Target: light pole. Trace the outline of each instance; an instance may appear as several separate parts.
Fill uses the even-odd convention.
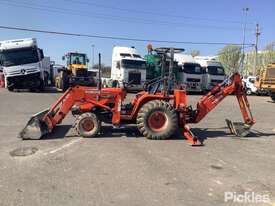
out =
[[[94,59],[94,49],[95,45],[93,43],[92,46],[92,69],[94,66],[94,62],[95,64]]]
[[[255,35],[256,35],[255,44],[255,57],[254,64],[253,75],[255,76],[257,74],[258,58],[258,40],[260,34],[261,34],[260,32],[259,25],[257,22],[256,26],[256,30]]]
[[[246,34],[247,20],[247,16],[249,9],[248,7],[244,8],[243,7],[244,16],[243,31],[243,35],[242,50],[242,55],[241,68],[242,72],[241,70],[242,75],[244,72],[244,67],[245,51],[245,42]]]

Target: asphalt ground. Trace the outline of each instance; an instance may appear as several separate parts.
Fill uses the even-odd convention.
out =
[[[84,138],[78,137],[72,128],[73,118],[70,114],[55,130],[53,134],[41,140],[23,141],[16,137],[32,114],[49,107],[62,94],[49,91],[44,93],[10,92],[1,88],[0,95],[0,206],[21,205],[31,206],[42,205],[64,205],[68,206],[85,205],[148,205],[152,206],[173,205],[255,205],[248,203],[241,203],[225,202],[224,198],[225,192],[235,192],[240,195],[246,192],[254,192],[258,194],[267,194],[271,201],[266,204],[257,203],[256,205],[272,205],[275,201],[275,103],[271,102],[269,97],[250,96],[249,101],[254,115],[257,121],[250,136],[245,138],[237,138],[229,134],[224,118],[240,121],[241,117],[236,98],[232,96],[228,97],[199,124],[191,125],[192,130],[196,135],[206,138],[205,147],[191,147],[187,141],[175,135],[170,140],[158,141],[148,140],[141,136],[134,125],[124,128],[113,128],[107,124],[103,128],[104,134],[96,138]],[[9,153],[15,149],[29,147],[38,149],[33,155],[19,157],[13,156]],[[194,106],[200,95],[188,95],[189,103]]]

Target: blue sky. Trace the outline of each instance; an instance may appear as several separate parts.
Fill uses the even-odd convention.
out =
[[[207,42],[227,42],[242,43],[243,33],[242,29],[243,25],[244,14],[242,8],[249,7],[247,22],[246,43],[254,43],[255,39],[254,32],[255,24],[259,22],[262,33],[260,37],[259,48],[262,48],[267,43],[275,40],[275,4],[273,0],[240,0],[236,1],[228,0],[194,0],[190,1],[184,0],[173,0],[167,1],[153,0],[149,1],[141,0],[137,1],[121,0],[111,1],[87,0],[0,0],[1,12],[0,25],[24,27],[39,29],[78,33],[112,36],[118,36],[134,38],[182,41]],[[58,63],[62,63],[62,55],[69,51],[75,51],[84,52],[91,56],[91,45],[95,44],[95,53],[102,52],[103,62],[110,65],[112,50],[113,45],[134,46],[143,54],[146,54],[146,42],[135,42],[66,36],[62,36],[27,32],[4,30],[0,29],[0,40],[19,38],[37,37],[39,46],[44,49],[45,55],[49,56]],[[164,46],[172,46],[185,48],[187,52],[193,49],[199,49],[202,55],[214,55],[224,46],[218,45],[190,45],[160,44],[153,43],[153,47]]]

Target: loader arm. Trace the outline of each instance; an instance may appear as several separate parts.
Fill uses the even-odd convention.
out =
[[[84,112],[91,112],[92,108],[99,107],[112,112],[112,120],[113,124],[118,124],[120,120],[120,114],[119,107],[123,90],[118,88],[112,89],[113,88],[100,90],[96,88],[81,86],[76,86],[74,87],[70,87],[50,108],[43,111],[32,116],[22,131],[20,132],[19,137],[23,139],[40,139],[44,135],[51,133],[55,126],[61,123],[62,121],[71,110],[74,106]],[[114,103],[113,109],[106,105],[108,103]]]
[[[229,120],[226,121],[229,127],[230,131],[238,136],[243,136],[247,135],[249,128],[256,122],[251,112],[249,103],[245,93],[245,90],[242,84],[241,78],[239,73],[236,73],[222,83],[214,87],[207,95],[202,97],[197,104],[197,108],[192,119],[192,123],[198,123],[222,101],[226,97],[231,94],[235,94],[239,104],[240,109],[244,122],[245,123],[234,123]]]

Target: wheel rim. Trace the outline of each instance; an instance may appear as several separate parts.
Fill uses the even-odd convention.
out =
[[[86,132],[90,131],[94,128],[94,124],[92,119],[88,118],[85,118],[81,123],[81,125],[84,131],[88,131]]]
[[[149,117],[148,120],[148,124],[151,129],[152,130],[156,132],[160,132],[165,130],[167,128],[168,120],[167,122],[167,117],[165,113],[157,111],[157,112],[152,113]]]

